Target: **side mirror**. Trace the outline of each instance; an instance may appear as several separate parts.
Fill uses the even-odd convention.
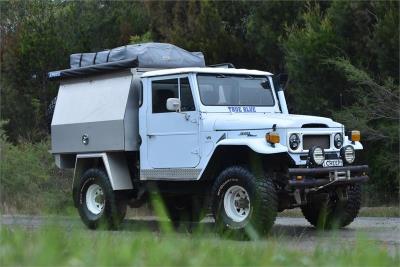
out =
[[[177,98],[168,98],[166,103],[166,107],[168,111],[174,111],[176,112],[180,110],[181,105],[181,101]]]

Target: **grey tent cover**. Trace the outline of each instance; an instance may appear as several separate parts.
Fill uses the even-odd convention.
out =
[[[73,69],[111,62],[116,62],[131,59],[136,59],[138,63],[137,67],[150,68],[166,68],[189,67],[204,67],[205,65],[204,55],[200,52],[189,52],[172,44],[162,43],[142,43],[144,44],[127,45],[95,53],[82,53],[72,54],[70,57],[70,67]]]

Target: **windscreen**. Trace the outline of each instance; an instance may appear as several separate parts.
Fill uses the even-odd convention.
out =
[[[268,78],[264,76],[238,75],[218,74],[198,74],[197,77],[201,100],[204,105],[209,106],[274,106],[274,99],[271,87]]]

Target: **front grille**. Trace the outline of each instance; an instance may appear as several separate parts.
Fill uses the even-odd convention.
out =
[[[326,149],[330,148],[330,136],[328,135],[303,135],[303,148],[304,150],[308,150],[313,147],[316,146],[318,146],[324,149]]]
[[[325,155],[325,159],[340,159],[340,157],[335,153],[326,153]],[[302,160],[306,160],[308,159],[308,155],[307,154],[305,155],[300,155],[300,159]]]

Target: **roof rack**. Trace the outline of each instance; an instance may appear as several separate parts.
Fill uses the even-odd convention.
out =
[[[231,63],[220,63],[218,64],[208,65],[207,67],[222,68],[235,68],[235,66]]]

